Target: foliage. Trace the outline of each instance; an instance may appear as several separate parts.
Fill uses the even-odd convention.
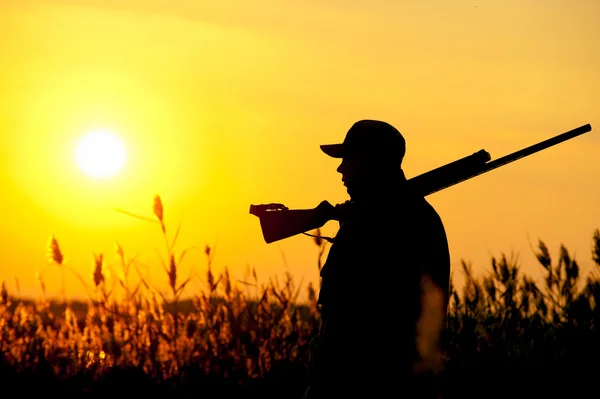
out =
[[[175,238],[168,240],[160,197],[155,197],[154,211],[165,237],[169,262],[163,265],[172,296],[165,296],[147,283],[134,258],[127,258],[120,245],[115,248],[121,262],[121,271],[113,274],[118,284],[108,287],[103,255],[95,255],[88,303],[79,308],[65,299],[60,303],[51,302],[43,295],[33,302],[11,296],[4,282],[0,291],[0,374],[4,386],[13,387],[23,394],[112,394],[117,388],[122,394],[196,393],[206,397],[277,397],[300,398],[305,387],[309,340],[318,332],[319,320],[315,286],[308,285],[308,302],[298,302],[299,289],[290,274],[280,283],[276,277],[260,285],[255,270],[248,270],[245,281],[232,281],[227,268],[216,277],[211,270],[212,249],[206,246],[207,265],[202,276],[192,275],[179,282],[177,272],[186,250],[176,253]],[[482,277],[475,276],[469,263],[461,262],[466,281],[461,293],[451,287],[446,341],[446,362],[440,389],[445,397],[480,397],[479,385],[487,387],[486,397],[524,394],[550,394],[559,389],[583,389],[594,381],[581,377],[598,372],[597,366],[589,365],[600,352],[600,282],[596,270],[584,278],[576,260],[562,244],[555,260],[541,239],[535,255],[546,276],[540,284],[523,273],[517,259],[503,256],[491,259],[491,271]],[[207,286],[188,301],[180,301],[180,295],[191,278],[200,278]],[[63,255],[56,239],[52,237],[49,244],[49,259],[61,268]],[[595,230],[591,258],[600,269],[600,231]],[[132,287],[128,276],[132,266],[138,272],[139,282]],[[325,242],[316,238],[319,269]]]

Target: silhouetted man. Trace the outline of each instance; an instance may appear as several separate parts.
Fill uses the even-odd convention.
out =
[[[321,145],[321,149],[329,156],[342,159],[338,169],[351,200],[344,205],[344,217],[321,272],[322,286],[319,297],[322,321],[320,333],[311,344],[310,384],[305,398],[388,397],[431,397],[433,388],[417,382],[424,379],[418,376],[438,374],[441,366],[441,336],[444,330],[449,287],[450,261],[447,239],[441,219],[433,208],[423,197],[412,192],[401,168],[405,152],[405,139],[395,128],[386,122],[362,119],[351,126],[342,144]],[[331,204],[319,205],[323,212],[331,211]]]

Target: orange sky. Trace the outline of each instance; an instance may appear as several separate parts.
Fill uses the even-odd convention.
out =
[[[115,212],[115,207],[151,217],[152,196],[162,195],[171,232],[182,222],[178,248],[215,246],[215,270],[228,266],[234,278],[242,279],[247,265],[254,266],[261,281],[290,271],[298,280],[318,282],[317,250],[311,238],[301,235],[268,245],[262,239],[258,219],[248,213],[250,204],[281,202],[292,208],[311,208],[324,199],[336,204],[347,198],[336,169],[338,162],[320,153],[319,144],[341,141],[352,122],[365,118],[388,120],[402,132],[408,142],[404,168],[408,178],[485,148],[494,159],[589,122],[592,132],[428,197],[445,221],[455,273],[460,274],[460,259],[472,262],[476,273],[489,272],[490,256],[517,253],[527,273],[535,277],[539,271],[529,244],[543,238],[556,258],[560,242],[572,250],[585,272],[591,270],[591,237],[600,224],[600,157],[600,28],[597,23],[600,7],[598,1],[534,0],[394,2],[303,1],[223,2],[215,0],[131,1],[4,1],[0,5],[0,186],[2,190],[0,212],[0,277],[14,293],[17,278],[24,296],[41,294],[34,274],[48,266],[45,254],[48,237],[55,234],[71,266],[88,279],[95,253],[103,253],[110,265],[116,265],[115,242],[150,266],[152,280],[163,290],[167,280],[157,257],[165,251],[159,226]],[[83,174],[74,162],[74,144],[84,133],[103,128],[121,136],[128,149],[127,167],[113,180],[95,180]],[[181,275],[206,268],[206,258],[201,250],[191,252],[183,263]],[[49,294],[60,294],[60,274],[53,268],[44,273]],[[82,285],[69,274],[67,295],[84,295]],[[335,222],[325,225],[325,234],[335,235]]]

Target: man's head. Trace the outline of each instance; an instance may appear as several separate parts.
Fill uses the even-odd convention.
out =
[[[338,144],[328,144],[320,146],[323,152],[332,157],[343,159],[337,171],[342,174],[342,180],[351,196],[363,188],[371,187],[382,182],[389,182],[389,177],[393,176],[399,172],[406,149],[405,140],[398,130],[388,123],[375,120],[359,120],[349,129],[343,142]]]

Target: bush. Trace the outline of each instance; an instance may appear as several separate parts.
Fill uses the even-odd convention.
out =
[[[308,285],[308,302],[298,303],[300,288],[289,273],[281,283],[275,278],[260,286],[255,270],[248,270],[245,281],[232,282],[227,267],[218,277],[211,272],[212,250],[206,246],[207,266],[203,280],[207,288],[189,300],[181,300],[182,292],[193,275],[182,280],[177,271],[186,251],[175,253],[175,239],[168,241],[160,197],[155,197],[154,213],[166,238],[168,263],[163,265],[168,278],[171,295],[164,296],[146,282],[134,259],[126,257],[122,248],[115,248],[121,260],[121,270],[114,274],[122,295],[117,298],[116,288],[108,288],[102,255],[96,255],[91,285],[81,278],[91,295],[87,303],[47,300],[45,296],[33,301],[12,297],[3,282],[0,294],[0,376],[5,389],[29,395],[42,394],[105,396],[117,392],[127,394],[176,394],[210,398],[222,397],[300,398],[305,388],[309,341],[317,333],[320,323],[315,287]],[[577,262],[564,246],[560,247],[558,259],[553,260],[545,244],[540,239],[536,256],[545,273],[543,283],[537,283],[523,273],[516,259],[506,257],[492,258],[490,272],[480,279],[474,275],[469,264],[461,262],[466,281],[461,293],[451,286],[446,343],[446,361],[440,388],[445,397],[488,397],[550,395],[565,389],[584,392],[594,383],[593,377],[598,370],[593,361],[599,353],[600,282],[595,272],[583,279]],[[51,237],[48,256],[63,274],[67,270],[57,240]],[[592,256],[595,266],[600,267],[600,231],[596,230],[593,237]],[[316,237],[319,269],[325,242]],[[130,285],[130,270],[138,271],[137,284]]]

